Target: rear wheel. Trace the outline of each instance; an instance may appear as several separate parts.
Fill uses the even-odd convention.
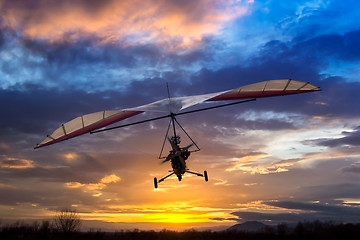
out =
[[[206,183],[208,180],[208,178],[207,171],[204,171],[204,176]]]
[[[156,176],[154,179],[154,187],[157,188],[158,188],[158,182]]]

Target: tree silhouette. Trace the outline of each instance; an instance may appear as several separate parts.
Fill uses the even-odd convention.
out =
[[[66,233],[75,232],[80,230],[81,222],[78,212],[76,210],[69,208],[62,208],[56,213],[54,222],[57,230]]]

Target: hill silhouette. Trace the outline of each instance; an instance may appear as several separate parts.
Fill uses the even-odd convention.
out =
[[[269,227],[269,226],[264,224],[260,222],[254,221],[248,221],[243,223],[237,224],[227,229],[229,231],[239,231],[252,232],[256,232],[263,231],[267,228],[265,227]]]

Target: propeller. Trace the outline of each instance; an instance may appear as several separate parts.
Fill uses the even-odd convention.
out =
[[[177,151],[174,153],[170,153],[166,158],[166,159],[161,162],[162,164],[169,161],[175,157],[180,157],[181,159],[181,151],[179,151],[181,150]]]
[[[183,148],[187,150],[190,148],[195,145],[193,144],[195,143],[192,143],[187,146]]]
[[[166,157],[167,158],[160,163],[163,164],[171,160],[175,155],[173,154],[170,154]]]

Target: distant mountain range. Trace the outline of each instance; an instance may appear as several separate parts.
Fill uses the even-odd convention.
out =
[[[254,221],[248,221],[243,223],[237,224],[227,229],[227,231],[235,231],[252,232],[256,232],[264,230],[266,227],[270,227],[269,226],[260,222]]]

